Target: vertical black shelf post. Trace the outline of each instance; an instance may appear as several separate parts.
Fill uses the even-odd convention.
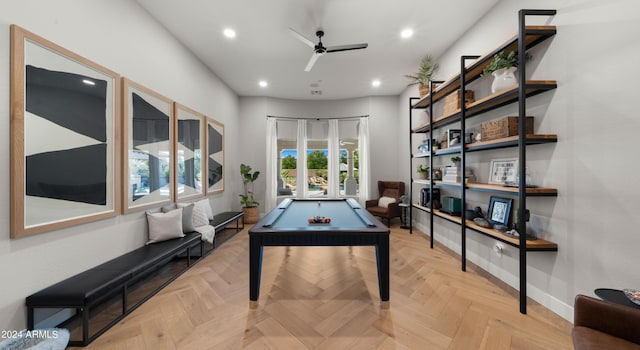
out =
[[[519,241],[519,274],[520,288],[519,292],[520,300],[520,311],[523,315],[527,313],[527,275],[526,222],[525,218],[526,208],[526,119],[526,63],[526,16],[530,15],[539,16],[552,16],[556,14],[556,10],[539,10],[523,9],[519,11],[518,44],[518,61],[519,65],[518,74],[519,83],[518,87],[519,119],[519,134],[518,141],[519,163],[518,169],[519,179],[518,183],[519,189],[518,194],[519,206],[516,218],[518,223]]]
[[[412,216],[413,210],[413,158],[413,132],[412,126],[413,114],[413,102],[420,99],[415,97],[409,97],[409,140],[410,170],[410,179],[409,194],[408,196],[409,200],[408,207],[405,209],[409,211],[408,219],[409,223],[409,233],[412,234],[413,232]]]
[[[433,160],[434,156],[433,147],[433,102],[433,94],[435,90],[435,84],[443,82],[440,81],[429,81],[429,105],[428,109],[429,119],[429,130],[428,134],[429,146],[429,172],[428,176],[429,186],[429,197],[430,201],[429,212],[430,221],[429,225],[430,247],[432,250],[434,247],[434,218],[433,195],[433,188],[434,184],[433,173]]]
[[[470,59],[476,59],[481,56],[464,56],[461,56],[460,65],[460,107],[461,111],[460,118],[461,125],[460,142],[460,167],[461,213],[461,267],[462,271],[466,271],[466,223],[465,219],[466,201],[466,155],[465,148],[466,118],[466,61]]]

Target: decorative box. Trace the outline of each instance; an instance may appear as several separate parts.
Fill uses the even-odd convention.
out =
[[[518,121],[519,117],[515,116],[508,116],[492,120],[481,124],[481,135],[482,141],[488,141],[518,135]],[[525,120],[526,134],[533,134],[533,129],[534,117],[528,115]]]
[[[459,89],[450,94],[445,97],[443,114],[448,115],[460,110],[461,106],[461,94]],[[471,90],[465,90],[465,106],[475,101],[474,98],[474,92]]]
[[[447,213],[451,215],[457,216],[461,215],[461,200],[460,198],[448,197],[442,197],[441,200],[441,206],[440,211]]]

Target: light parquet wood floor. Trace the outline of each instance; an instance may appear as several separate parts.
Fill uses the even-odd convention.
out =
[[[461,272],[459,256],[441,247],[429,250],[427,237],[419,232],[409,236],[408,231],[393,227],[391,237],[391,293],[388,308],[380,307],[374,247],[264,247],[261,294],[257,308],[250,308],[248,293],[248,236],[247,227],[87,347],[93,349],[425,349],[571,349],[570,323],[530,301],[527,315],[520,315],[517,296],[511,288],[493,280],[473,265]]]

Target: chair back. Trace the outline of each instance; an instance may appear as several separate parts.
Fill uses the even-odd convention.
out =
[[[378,181],[378,188],[380,197],[390,197],[394,198],[399,202],[401,196],[405,194],[405,186],[404,182],[396,181]]]

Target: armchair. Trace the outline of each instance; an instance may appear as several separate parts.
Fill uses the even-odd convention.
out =
[[[604,301],[583,295],[577,295],[575,299],[574,308],[574,326],[572,333],[574,348],[578,350],[587,349],[640,349],[640,310],[606,301]]]
[[[382,219],[387,219],[387,226],[390,226],[391,219],[397,217],[401,217],[401,209],[398,205],[400,202],[400,196],[405,195],[405,186],[404,182],[394,181],[378,181],[379,199],[367,200],[365,204],[366,209],[373,215],[381,218]]]

